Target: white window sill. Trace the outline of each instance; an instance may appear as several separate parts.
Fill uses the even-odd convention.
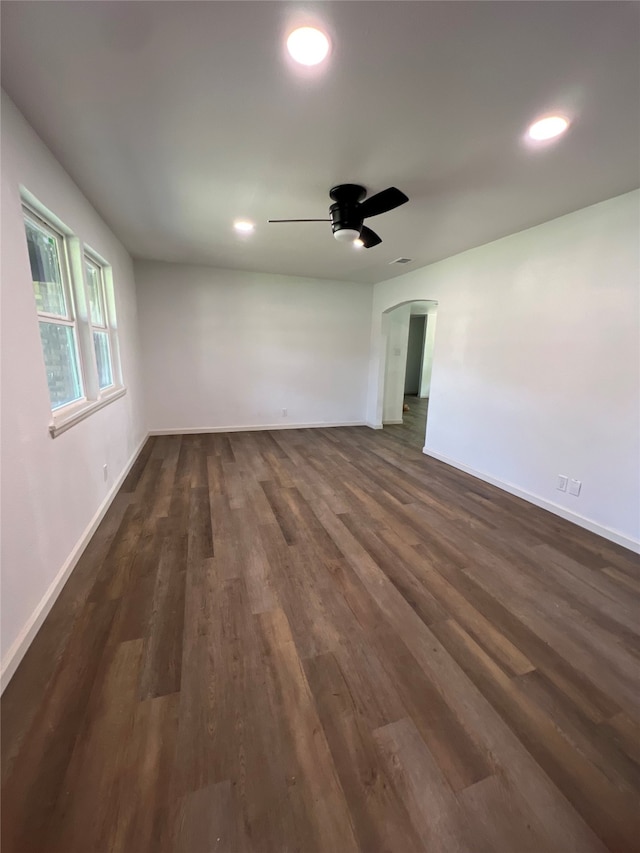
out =
[[[52,438],[56,437],[110,403],[126,394],[126,387],[120,387],[115,389],[107,391],[99,400],[91,401],[83,401],[76,405],[65,407],[65,411],[54,415],[51,423],[49,427],[49,431]]]

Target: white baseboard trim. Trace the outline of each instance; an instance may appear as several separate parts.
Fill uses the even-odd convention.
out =
[[[383,429],[383,424],[381,423],[366,422],[366,426],[372,429],[377,430]]]
[[[404,423],[403,419],[398,419],[400,420],[386,420],[383,422],[383,426],[392,425],[401,425]]]
[[[423,447],[423,453],[514,495],[607,539],[636,553],[640,553],[640,542],[614,529],[601,525],[562,506],[525,490],[513,484],[498,479],[484,472],[479,471],[456,460]]]
[[[42,598],[3,658],[0,668],[0,694],[9,682],[30,645],[51,609],[63,587],[112,502],[148,438],[147,434],[134,452],[101,504]]]
[[[219,433],[253,431],[263,431],[296,429],[365,426],[369,425],[362,421],[354,422],[331,422],[272,424],[237,426],[230,426],[172,429],[151,430],[148,435],[174,435]]]

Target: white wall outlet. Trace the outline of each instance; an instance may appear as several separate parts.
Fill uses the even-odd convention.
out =
[[[108,468],[107,464],[104,464],[103,467],[103,477],[104,481],[107,481],[108,477]]]
[[[575,479],[571,479],[569,485],[569,494],[575,496],[579,496],[582,484],[580,480]]]
[[[282,411],[282,416],[284,417],[288,416],[288,410],[287,408],[283,408]]]
[[[556,488],[561,491],[566,491],[567,489],[569,477],[565,475],[558,475]]]

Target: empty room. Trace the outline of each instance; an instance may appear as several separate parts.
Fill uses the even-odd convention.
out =
[[[160,2],[3,0],[1,7],[1,850],[13,853],[638,853],[640,827],[640,2],[406,2],[399,0]]]

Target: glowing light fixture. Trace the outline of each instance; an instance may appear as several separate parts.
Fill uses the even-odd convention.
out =
[[[333,232],[333,235],[336,240],[340,242],[354,242],[359,239],[360,235],[358,230],[351,228],[343,228]]]
[[[557,137],[567,130],[569,123],[568,119],[562,116],[553,115],[543,118],[535,122],[529,127],[528,134],[529,138],[535,141],[545,141]]]
[[[302,27],[292,31],[287,39],[287,48],[292,58],[298,63],[309,66],[316,65],[322,62],[328,54],[330,46],[328,37],[318,29],[310,27]]]
[[[357,238],[353,240],[353,244],[355,248],[361,248],[365,245],[361,238]]]
[[[247,234],[253,232],[255,227],[253,223],[246,220],[236,220],[234,223],[234,229],[239,233]]]

